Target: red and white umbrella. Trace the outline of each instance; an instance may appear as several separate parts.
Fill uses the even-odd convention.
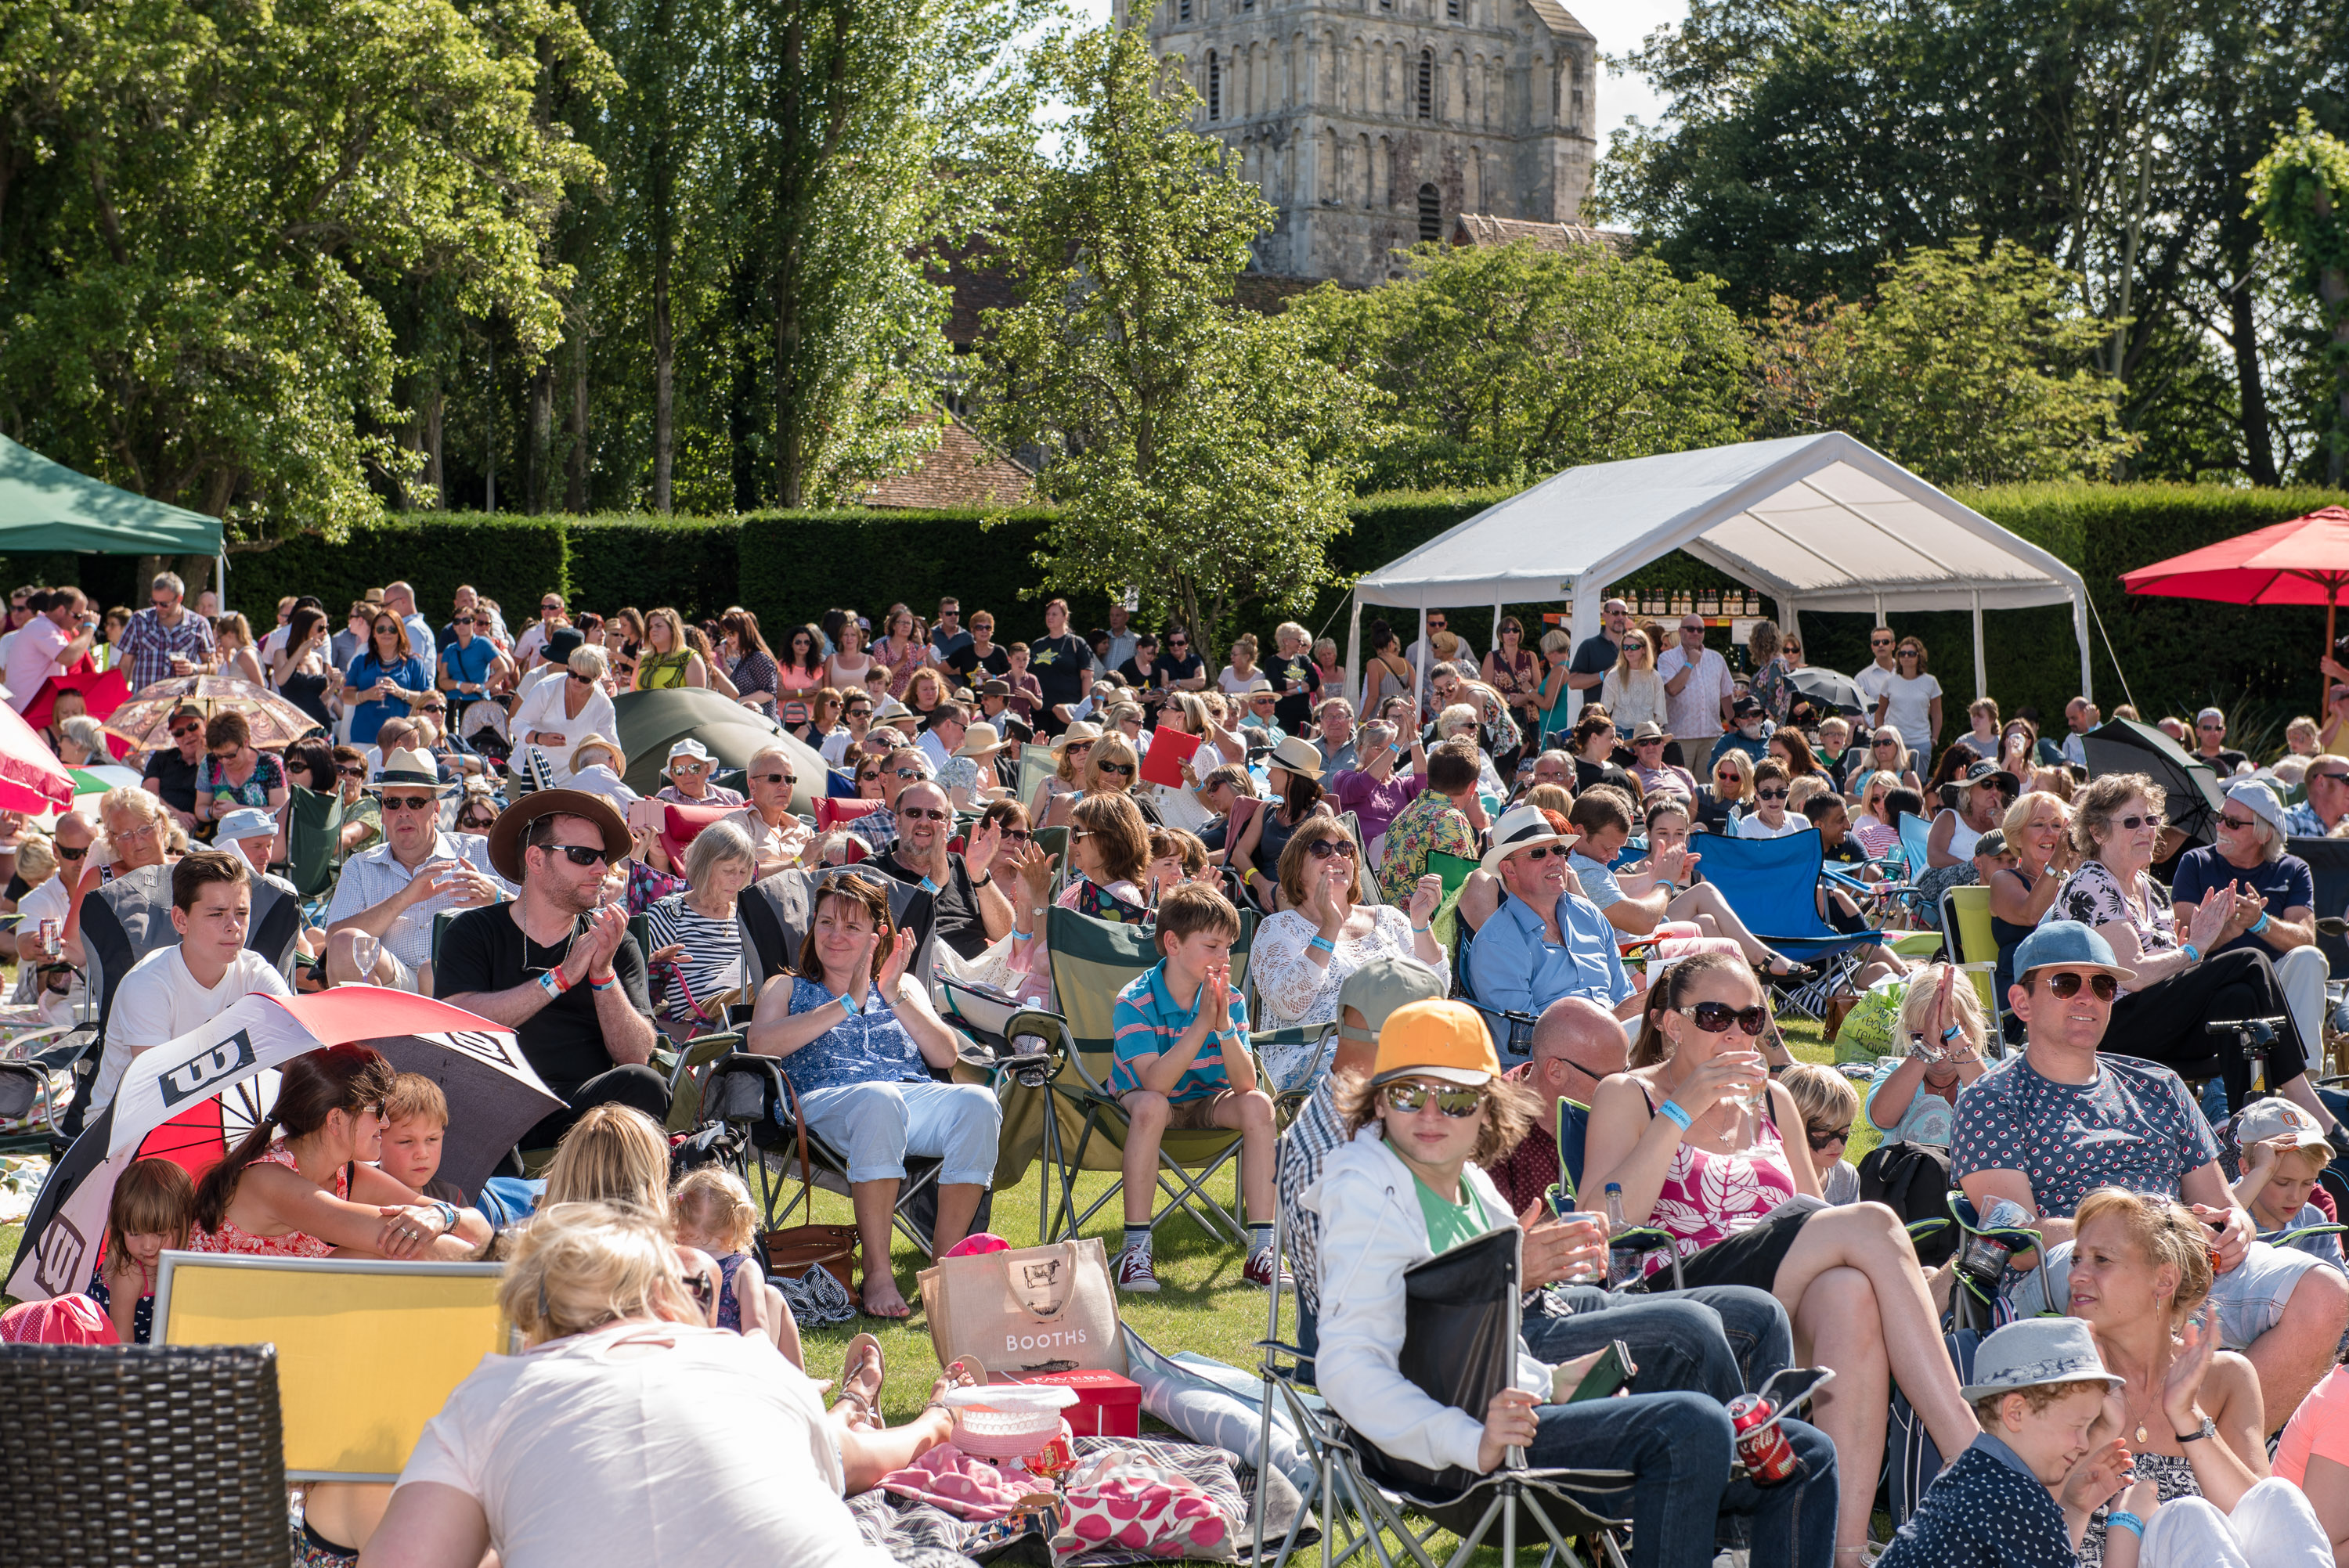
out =
[[[171,1158],[197,1176],[218,1161],[274,1100],[276,1068],[295,1057],[329,1046],[362,1042],[380,1053],[398,1069],[430,1076],[443,1088],[452,1112],[440,1175],[472,1192],[520,1136],[562,1104],[523,1059],[512,1030],[437,1000],[376,987],[347,986],[303,996],[246,995],[201,1028],[136,1057],[115,1096],[55,1166],[30,1214],[5,1290],[22,1301],[38,1300],[85,1289],[102,1243],[112,1191],[121,1173],[136,1158]]]
[[[70,773],[37,732],[5,702],[0,702],[0,810],[15,810],[36,816],[71,809],[76,787]]]

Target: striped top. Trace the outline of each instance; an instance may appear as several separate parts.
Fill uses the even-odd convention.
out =
[[[1162,961],[1120,991],[1112,1014],[1115,1061],[1110,1088],[1120,1096],[1143,1088],[1137,1070],[1140,1060],[1171,1051],[1192,1024],[1206,989],[1204,983],[1191,1007],[1178,1006],[1167,988],[1165,962]],[[1176,1103],[1209,1098],[1231,1087],[1225,1068],[1223,1053],[1227,1042],[1245,1051],[1248,1026],[1243,999],[1235,992],[1232,997],[1229,1029],[1212,1032],[1198,1050],[1192,1064],[1167,1098]]]
[[[734,919],[716,920],[700,913],[686,903],[686,893],[678,892],[660,898],[646,912],[654,949],[681,943],[684,951],[673,961],[674,975],[666,964],[658,973],[658,1016],[672,1022],[723,1022],[714,1004],[718,995],[742,985],[740,928]],[[697,1015],[694,1002],[715,1016]]]

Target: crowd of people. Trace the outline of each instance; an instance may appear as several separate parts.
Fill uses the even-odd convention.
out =
[[[1117,993],[1107,1084],[1124,1114],[1117,1290],[1155,1292],[1159,1150],[1169,1135],[1220,1131],[1236,1144],[1245,1281],[1294,1292],[1324,1397],[1359,1439],[1408,1464],[1628,1470],[1632,1563],[1696,1565],[1736,1540],[1755,1564],[2142,1563],[2326,1560],[2349,1536],[2349,1286],[2324,1174],[2349,1149],[2339,1098],[2319,1090],[2329,981],[2312,872],[2289,841],[2349,828],[2349,727],[2295,725],[2286,755],[2255,765],[2211,710],[2174,728],[2225,790],[2212,843],[2190,843],[2147,776],[2089,772],[2081,739],[2103,717],[2077,698],[2058,738],[1980,697],[1954,735],[1920,640],[1877,628],[1857,711],[1812,696],[1799,635],[1764,621],[1726,655],[1702,617],[1644,625],[1617,599],[1580,641],[1503,616],[1482,656],[1433,612],[1418,642],[1373,623],[1359,686],[1300,624],[1237,638],[1220,669],[1185,629],[1074,628],[1057,598],[1030,641],[999,643],[992,612],[835,611],[768,642],[753,613],[585,612],[550,592],[518,633],[471,587],[436,630],[403,583],[356,601],[338,634],[315,599],[287,599],[264,637],[160,575],[146,610],[98,618],[72,588],[16,593],[0,663],[20,712],[53,676],[121,665],[133,689],[191,674],[237,675],[310,715],[311,734],[263,747],[234,702],[174,710],[163,746],[119,758],[140,780],[17,832],[10,886],[20,1005],[86,1010],[88,901],[145,872],[175,936],[122,975],[67,1131],[109,1105],[133,1060],[250,995],[363,984],[431,994],[506,1028],[560,1106],[521,1140],[555,1154],[535,1216],[505,1229],[437,1170],[455,1105],[359,1046],[288,1063],[269,1115],[200,1179],[149,1160],[123,1173],[88,1296],[116,1339],[148,1341],[160,1252],[506,1259],[503,1301],[532,1350],[483,1364],[431,1426],[398,1489],[312,1488],[304,1562],[531,1564],[756,1539],[765,1555],[872,1556],[839,1502],[945,1439],[944,1413],[882,1424],[879,1346],[860,1336],[825,1407],[783,1295],[761,1272],[749,1194],[716,1170],[669,1180],[667,1051],[729,1024],[788,1077],[802,1124],[840,1155],[865,1264],[854,1305],[877,1319],[913,1312],[890,1258],[909,1161],[936,1161],[932,1249],[964,1242],[997,1171],[1005,1116],[946,981],[1050,1007],[1055,910],[1141,931],[1154,963]],[[1446,1407],[1401,1370],[1405,1271],[1499,1226],[1519,1231],[1527,1297],[1518,1377],[1483,1410]],[[627,693],[709,688],[770,720],[772,738],[730,769],[699,737],[671,744],[650,799],[706,810],[682,851],[638,817],[616,716]],[[1992,1226],[2033,1233],[1986,1289],[2013,1321],[1954,1362],[1943,1331],[1958,1272],[1914,1243],[1885,1172],[1897,1163]],[[1806,962],[1781,951],[1703,867],[1707,843],[1808,836],[1819,851],[1818,917],[1845,950]],[[1847,1073],[1795,1060],[1775,1023],[1789,994],[1829,1016],[1877,985],[1900,991],[1898,1054]],[[1834,1373],[1787,1437],[1792,1477],[1773,1483],[1737,1466],[1728,1403],[1792,1366]],[[295,791],[340,799],[333,877],[274,954],[249,944],[294,849]],[[1951,886],[1988,890],[1996,976],[1896,950]],[[813,872],[784,974],[749,963],[740,906],[781,874]],[[1949,1462],[1887,1547],[1868,1538],[1896,1422]],[[47,737],[68,762],[115,751],[98,721],[61,700]],[[1572,1400],[1585,1372],[1619,1341],[1633,1353],[1622,1398]],[[2273,1020],[2258,1061],[2212,1044],[2206,1022]],[[647,1489],[711,1477],[689,1522],[653,1508]],[[1844,1160],[1861,1115],[1885,1152],[1872,1175]],[[1666,1240],[1636,1260],[1609,1245],[1616,1221]],[[900,925],[903,889],[928,894],[925,928]]]

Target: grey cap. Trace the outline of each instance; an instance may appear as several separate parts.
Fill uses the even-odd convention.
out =
[[[278,828],[274,817],[268,811],[255,808],[243,808],[227,813],[220,819],[214,835],[214,841],[221,844],[264,837],[274,837]]]
[[[2089,1325],[2083,1319],[2068,1317],[2035,1317],[2018,1320],[1994,1331],[1978,1344],[1972,1370],[1976,1380],[1961,1389],[1962,1398],[1971,1402],[2033,1387],[2097,1379],[2111,1387],[2126,1381],[2103,1367]]]

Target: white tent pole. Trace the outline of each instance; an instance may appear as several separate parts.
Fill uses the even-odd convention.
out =
[[[1779,613],[1779,627],[1783,641],[1789,638],[1800,641],[1798,607],[1794,601],[1781,597],[1777,602]]]
[[[230,612],[226,588],[226,558],[223,541],[223,547],[217,558],[216,568],[217,582],[216,585],[218,601],[221,613],[224,615]]]
[[[1345,670],[1347,685],[1345,695],[1350,699],[1361,689],[1360,685],[1361,665],[1360,643],[1361,634],[1362,603],[1360,592],[1350,594],[1352,600]],[[1360,717],[1366,721],[1371,716],[1366,714]]]
[[[1428,640],[1428,609],[1423,603],[1419,609],[1418,630],[1418,645],[1420,656],[1410,661],[1413,667],[1413,696],[1419,707],[1423,708],[1427,666],[1433,656],[1433,650]],[[1415,709],[1413,723],[1418,722]]]
[[[1568,628],[1569,657],[1581,636],[1595,635],[1601,624],[1599,614],[1599,590],[1605,580],[1590,573],[1573,579],[1571,622]],[[1569,686],[1565,693],[1568,704],[1566,723],[1571,726],[1586,700],[1584,693]]]
[[[1872,629],[1887,627],[1888,624],[1886,620],[1882,595],[1878,593],[1874,596],[1874,621]]]
[[[2088,626],[2088,606],[2084,591],[2075,593],[2071,597],[2076,640],[2080,650],[2080,683],[2079,695],[2093,701],[2091,676],[2091,649]]]
[[[1977,699],[1990,695],[1987,679],[1986,649],[1980,590],[1971,593],[1971,618],[1973,639]]]

